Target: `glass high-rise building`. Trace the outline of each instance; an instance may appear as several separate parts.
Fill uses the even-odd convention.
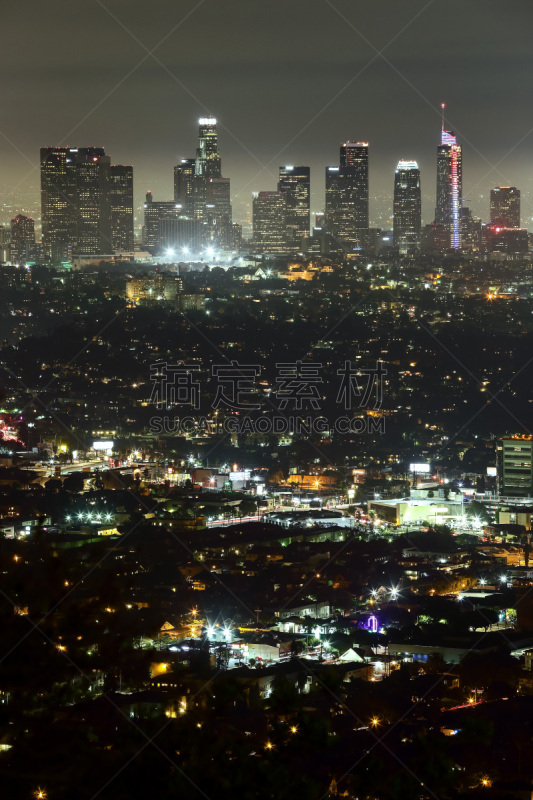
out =
[[[416,161],[407,161],[401,160],[398,164],[395,172],[393,209],[394,217],[394,245],[404,254],[418,247],[420,243],[421,221],[421,195],[420,172]]]
[[[441,135],[441,142],[437,149],[437,179],[436,202],[435,223],[446,227],[450,233],[450,249],[459,250],[461,246],[461,216],[462,194],[462,151],[454,133],[445,129],[443,116]]]
[[[309,237],[310,225],[310,168],[306,166],[296,166],[288,165],[279,167],[278,191],[285,197],[285,238],[287,250],[295,252],[302,250],[302,241]]]
[[[495,187],[490,194],[490,223],[495,226],[505,228],[520,228],[520,190],[515,187]]]

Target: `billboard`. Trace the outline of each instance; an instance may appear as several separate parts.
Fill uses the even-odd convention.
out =
[[[430,465],[426,463],[411,463],[409,469],[412,472],[420,473],[429,474],[430,470]]]
[[[99,441],[93,441],[93,449],[96,451],[112,451],[114,443],[113,440],[103,440]]]
[[[250,480],[250,470],[243,471],[233,471],[229,473],[229,477],[230,481],[245,481]]]

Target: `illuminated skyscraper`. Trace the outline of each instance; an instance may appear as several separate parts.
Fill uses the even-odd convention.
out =
[[[419,246],[421,226],[421,200],[420,171],[416,161],[405,161],[401,160],[396,167],[394,186],[394,243],[401,253],[405,253]]]
[[[35,246],[35,239],[34,220],[24,215],[17,215],[11,222],[11,246],[10,257],[12,264],[24,264],[30,259],[32,251]]]
[[[305,166],[280,166],[279,171],[278,191],[284,196],[286,205],[285,212],[285,240],[288,251],[298,251],[302,249],[302,240],[309,237],[310,223],[310,168]]]
[[[490,224],[498,227],[507,228],[520,228],[520,190],[515,187],[497,187],[491,190],[490,197]]]
[[[325,228],[334,238],[342,249],[348,252],[363,248],[369,225],[369,190],[368,167],[368,143],[347,141],[340,147],[340,167],[326,167]]]
[[[284,231],[284,218],[286,205],[284,196],[280,192],[274,191],[262,191],[253,197],[253,235],[254,247],[258,253],[273,254],[286,252],[286,245]]]
[[[45,258],[57,263],[68,259],[76,237],[76,177],[75,160],[78,150],[68,147],[48,147],[40,149],[41,182],[41,207],[43,250]]]
[[[442,104],[443,114],[441,136],[441,142],[437,150],[437,183],[435,223],[446,227],[450,232],[450,248],[456,250],[461,248],[461,216],[462,194],[462,151],[453,132],[446,130],[444,126],[444,104]]]
[[[132,243],[133,231],[132,167],[112,166],[103,148],[83,148],[41,148],[41,202],[44,257],[55,262],[64,261],[74,253],[84,255],[111,254],[114,248],[113,229],[115,224],[117,241]],[[129,226],[131,220],[131,234],[124,233]]]
[[[369,146],[367,142],[359,142],[347,141],[340,146],[340,167],[347,178],[351,178],[351,190],[353,209],[354,227],[356,231],[368,230],[369,225],[369,181],[368,160]]]
[[[202,175],[206,178],[217,178],[221,177],[221,162],[218,144],[218,138],[216,125],[218,121],[213,117],[204,117],[199,119],[199,136],[196,163],[196,173]]]
[[[109,199],[111,227],[112,251],[134,251],[133,187],[133,170],[132,166],[111,165],[109,172]]]
[[[174,169],[174,200],[181,216],[199,222],[204,226],[202,237],[204,243],[225,249],[231,249],[232,214],[229,178],[222,177],[220,153],[218,145],[217,120],[211,116],[199,119],[199,134],[196,158],[183,159]]]
[[[109,202],[109,183],[110,157],[105,155],[104,148],[78,148],[76,159],[76,184],[77,230],[75,249],[76,254],[89,255],[108,253],[112,252],[110,209]]]

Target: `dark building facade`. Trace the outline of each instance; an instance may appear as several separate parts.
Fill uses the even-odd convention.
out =
[[[133,182],[133,170],[132,166],[111,165],[109,173],[109,198],[112,248],[113,252],[118,251],[134,251]]]
[[[196,162],[195,158],[182,159],[180,163],[174,167],[174,199],[175,203],[180,205],[183,213],[189,216],[193,215],[193,201],[194,181]]]
[[[31,257],[35,248],[35,231],[33,219],[23,215],[18,215],[11,220],[11,238],[10,259],[13,264],[25,264]]]
[[[490,221],[491,225],[502,228],[520,228],[520,190],[515,187],[495,187],[490,194]]]

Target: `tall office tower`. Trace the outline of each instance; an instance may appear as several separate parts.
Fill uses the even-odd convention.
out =
[[[182,159],[180,163],[174,167],[174,197],[175,203],[180,205],[183,213],[187,215],[192,215],[193,207],[193,186],[196,164],[196,158],[191,158],[187,159]]]
[[[68,259],[76,237],[76,170],[75,161],[78,150],[66,147],[45,147],[40,149],[41,186],[41,203],[42,233],[44,257],[55,262],[64,261]]]
[[[369,180],[368,161],[369,145],[365,142],[359,142],[347,141],[340,146],[340,167],[346,176],[351,178],[352,182],[351,188],[353,199],[354,226],[356,230],[366,230],[369,226]]]
[[[348,141],[342,144],[340,150],[340,167],[326,167],[325,227],[328,233],[332,235],[342,249],[348,252],[365,247],[369,225],[369,191],[368,168],[368,143]]]
[[[133,228],[132,167],[117,166],[111,168],[110,159],[102,148],[87,147],[83,148],[41,148],[41,196],[44,257],[55,262],[65,260],[73,253],[84,255],[107,254],[113,252],[113,219],[117,226],[117,239],[124,238],[124,234],[118,235],[119,217],[123,224],[131,215],[131,224]],[[111,206],[112,202],[118,203],[113,216]],[[117,188],[122,184],[122,192]]]
[[[401,253],[405,253],[419,246],[420,242],[421,220],[421,199],[420,172],[417,162],[400,160],[395,171],[393,208],[394,218],[394,243]]]
[[[266,254],[279,254],[287,252],[284,233],[285,223],[285,209],[286,205],[284,196],[278,191],[261,191],[253,197],[252,211],[253,225],[253,241],[256,252]]]
[[[355,225],[353,186],[352,175],[347,173],[343,167],[326,167],[326,180],[324,228],[333,238],[339,247],[348,253],[361,246],[361,235]]]
[[[490,223],[498,227],[507,228],[520,228],[520,190],[515,187],[497,187],[491,190],[490,197]]]
[[[109,172],[109,200],[111,224],[111,239],[113,251],[134,251],[133,183],[133,170],[132,166],[111,165]]]
[[[199,119],[199,136],[196,163],[196,173],[202,175],[207,178],[216,178],[221,177],[221,160],[218,146],[217,121],[215,117],[204,117]]]
[[[109,195],[110,157],[106,155],[103,148],[78,148],[76,159],[77,231],[75,249],[77,254],[85,255],[112,253],[111,221]]]
[[[437,187],[435,223],[446,226],[450,232],[450,249],[458,250],[461,246],[461,216],[462,194],[462,151],[453,132],[446,130],[444,126],[444,104],[442,104],[442,118],[441,143],[437,149]]]
[[[11,220],[11,257],[10,259],[13,264],[18,264],[23,265],[31,258],[32,251],[35,247],[35,239],[34,220],[24,215],[18,215]]]
[[[163,251],[164,237],[161,222],[167,220],[176,220],[182,215],[180,207],[172,201],[154,201],[151,192],[147,192],[144,207],[144,217],[143,244],[146,250],[155,255],[159,254]]]
[[[205,199],[207,207],[218,217],[226,217],[231,223],[232,215],[232,211],[230,195],[230,178],[217,177],[219,178],[208,178],[206,181],[206,188]]]
[[[280,166],[279,171],[278,191],[285,197],[286,208],[285,213],[285,238],[288,251],[300,251],[303,246],[302,240],[309,237],[310,225],[310,168],[305,166]]]

